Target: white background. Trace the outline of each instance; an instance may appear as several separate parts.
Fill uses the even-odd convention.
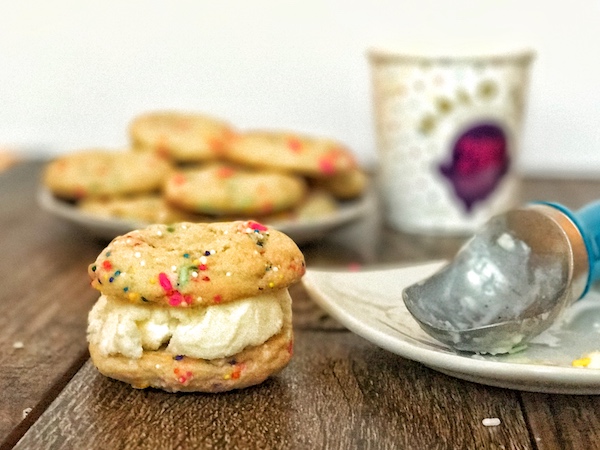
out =
[[[334,137],[348,144],[367,165],[376,162],[369,65],[365,54],[369,48],[387,42],[409,49],[423,44],[444,45],[454,41],[478,45],[531,47],[538,53],[532,67],[530,90],[520,163],[522,171],[532,173],[560,173],[600,177],[600,0],[555,1],[551,0],[365,0],[339,1],[331,0],[273,1],[194,0],[146,1],[0,0],[0,146],[25,152],[55,154],[86,147],[120,147],[127,144],[126,128],[131,117],[144,110],[166,108],[205,112],[228,120],[240,128],[284,128]]]

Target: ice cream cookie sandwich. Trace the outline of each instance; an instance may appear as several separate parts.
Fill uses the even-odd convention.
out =
[[[115,238],[89,267],[92,286],[101,292],[101,296],[89,314],[88,339],[92,361],[103,375],[131,384],[135,388],[156,387],[170,392],[185,391],[220,392],[256,385],[282,370],[291,358],[293,340],[291,302],[287,287],[300,280],[305,271],[304,257],[294,242],[284,234],[253,221],[235,221],[212,223],[180,223],[173,225],[153,225]]]

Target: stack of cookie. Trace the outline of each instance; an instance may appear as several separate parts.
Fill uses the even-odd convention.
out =
[[[273,131],[238,131],[224,121],[201,114],[166,111],[146,113],[134,118],[129,127],[131,149],[119,152],[107,150],[88,150],[64,156],[50,163],[45,172],[44,182],[54,195],[72,201],[85,212],[105,217],[129,219],[149,223],[168,223],[181,221],[202,222],[252,218],[269,223],[297,218],[305,219],[334,212],[341,201],[359,197],[366,188],[367,176],[358,166],[352,153],[336,141],[289,132]]]

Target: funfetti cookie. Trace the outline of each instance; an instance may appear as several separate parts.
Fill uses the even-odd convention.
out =
[[[300,204],[293,208],[282,212],[261,217],[261,222],[272,224],[289,221],[308,221],[319,220],[332,215],[339,211],[340,206],[335,197],[329,191],[318,189],[310,189],[309,192]]]
[[[318,189],[312,189],[303,202],[292,211],[297,219],[307,220],[318,219],[335,213],[339,210],[339,206],[333,195],[326,191]]]
[[[329,139],[308,136],[290,132],[268,131],[250,131],[234,136],[228,143],[225,154],[226,158],[237,163],[264,169],[280,170],[315,177],[328,177],[353,169],[357,164],[353,154],[339,142]]]
[[[128,151],[101,149],[90,149],[75,152],[58,157],[49,163],[45,168],[43,176],[43,183],[52,193],[58,197],[75,200],[103,197],[147,193],[160,190],[165,179],[172,169],[170,163],[154,154],[146,153],[136,153]]]
[[[293,340],[291,302],[287,287],[300,280],[305,271],[304,257],[295,243],[284,234],[253,221],[238,221],[207,224],[180,223],[173,226],[155,225],[115,238],[100,254],[88,271],[94,287],[102,293],[89,315],[88,338],[92,361],[103,375],[131,384],[135,388],[155,387],[169,391],[190,391],[219,392],[255,385],[284,369],[291,357]]]
[[[338,199],[343,200],[348,200],[358,197],[365,192],[368,185],[368,176],[364,171],[357,167],[351,170],[337,174],[331,177],[314,179],[314,185],[319,188],[329,192]]]
[[[306,182],[302,177],[290,174],[248,169],[227,164],[215,163],[198,168],[177,171],[171,175],[165,184],[164,191],[165,198],[174,205],[182,209],[196,213],[218,215],[233,215],[237,214],[256,215],[264,215],[290,208],[300,203],[307,191]]]
[[[176,222],[187,221],[202,221],[204,217],[194,215],[173,207],[167,202],[161,194],[141,194],[133,196],[118,196],[103,198],[90,198],[82,200],[77,204],[77,208],[81,211],[99,218],[108,219],[119,219],[147,223],[147,224],[158,223],[168,224]]]
[[[132,120],[129,127],[130,138],[134,149],[154,152],[180,163],[199,162],[217,159],[222,153],[226,143],[233,133],[231,126],[225,121],[203,114],[173,111],[156,111],[139,115]]]

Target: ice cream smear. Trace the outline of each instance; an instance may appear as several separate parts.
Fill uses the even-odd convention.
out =
[[[557,296],[562,294],[567,284],[568,273],[562,258],[551,252],[533,252],[528,244],[512,234],[502,218],[496,218],[468,241],[457,254],[454,260],[430,278],[406,289],[404,299],[411,313],[421,323],[446,332],[453,346],[461,350],[472,350],[484,353],[505,353],[525,342],[527,333],[518,333],[520,322],[547,322],[548,315],[557,313],[554,309]],[[494,334],[492,341],[486,340],[485,331],[478,336],[464,335],[460,332],[483,328],[513,321],[518,324],[502,335]]]
[[[122,355],[129,358],[141,358],[143,350],[157,350],[163,347],[172,354],[204,359],[213,359],[231,356],[249,346],[262,344],[281,330],[288,314],[291,314],[291,299],[286,288],[254,297],[202,308],[180,308],[140,305],[101,296],[90,312],[88,323],[88,341],[97,346],[103,355]]]

